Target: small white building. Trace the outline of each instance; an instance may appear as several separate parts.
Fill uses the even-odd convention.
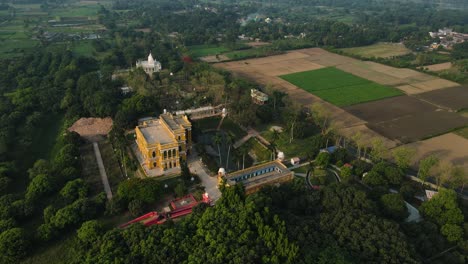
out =
[[[162,67],[160,62],[154,59],[151,53],[150,51],[150,53],[147,60],[138,60],[136,63],[136,67],[139,68],[141,67],[147,74],[151,76],[154,72],[158,72],[161,71]]]

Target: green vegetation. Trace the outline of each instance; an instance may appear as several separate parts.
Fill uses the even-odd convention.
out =
[[[359,56],[364,58],[379,57],[385,58],[404,55],[412,52],[403,45],[404,44],[398,43],[386,43],[380,42],[375,44],[367,46],[348,48],[340,49],[345,53]]]
[[[229,51],[229,49],[225,47],[217,45],[210,45],[206,44],[208,45],[199,45],[189,46],[187,47],[194,58],[214,55],[218,55],[225,52]]]
[[[269,149],[259,142],[255,138],[251,138],[247,143],[250,147],[251,145],[251,150],[256,157],[257,158],[257,162],[261,162],[270,161],[271,159],[272,153]]]
[[[291,157],[295,156],[302,157],[306,157],[313,153],[317,153],[324,143],[323,138],[318,135],[311,136],[303,138],[296,138],[291,142],[288,134],[284,132],[280,134],[278,139],[274,141],[277,149],[285,153],[286,157]],[[273,132],[269,131],[261,133],[265,138],[271,142],[272,142],[274,137]]]
[[[273,51],[270,47],[264,46],[263,47],[255,48],[244,50],[242,50],[234,51],[223,54],[224,55],[233,60],[240,60],[250,58],[262,57],[280,54],[283,52]]]
[[[330,184],[338,182],[337,181],[336,177],[332,173],[325,169],[318,168],[314,168],[311,175],[310,180],[311,183],[315,185],[326,185]]]
[[[468,127],[466,127],[461,129],[460,129],[456,131],[455,130],[455,134],[459,135],[467,139],[468,139]]]
[[[347,106],[360,103],[377,100],[389,97],[402,95],[403,93],[397,89],[381,85],[373,82],[342,71],[332,67],[296,73],[280,76],[283,79],[303,89],[318,96],[323,99],[338,106]]]

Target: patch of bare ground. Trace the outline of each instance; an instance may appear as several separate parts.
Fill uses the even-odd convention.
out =
[[[75,122],[68,130],[73,131],[77,133],[82,137],[92,142],[100,141],[101,139],[109,133],[112,128],[113,123],[112,118],[109,117],[105,118],[82,118]]]
[[[209,63],[213,63],[225,61],[229,60],[230,59],[226,56],[221,54],[221,55],[214,56],[216,55],[200,57],[199,59],[202,61]]]
[[[418,94],[417,97],[421,99],[442,107],[447,108],[453,111],[456,111],[462,109],[468,108],[468,87],[457,86],[459,87],[454,87],[443,89],[436,90],[424,93]]]
[[[452,63],[451,62],[448,62],[444,63],[435,64],[431,65],[425,66],[422,67],[427,69],[427,70],[436,72],[438,71],[447,70],[451,68],[452,67]]]
[[[415,150],[416,152],[414,160],[418,161],[430,155],[436,155],[441,159],[452,163],[455,165],[461,166],[468,170],[468,140],[460,136],[453,133],[450,133],[432,138],[426,140],[414,142],[406,145],[405,146]],[[417,162],[415,162],[414,167],[417,167]]]
[[[272,43],[266,42],[249,42],[245,44],[247,45],[255,48],[257,47],[266,46],[264,45],[269,45]]]

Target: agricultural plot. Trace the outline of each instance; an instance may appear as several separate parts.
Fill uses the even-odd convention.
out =
[[[456,95],[450,95],[459,84],[410,69],[404,69],[396,68],[369,61],[363,61],[331,53],[319,48],[312,48],[292,51],[279,55],[253,59],[219,63],[214,66],[230,71],[235,75],[249,79],[262,85],[271,85],[277,89],[288,94],[292,100],[306,107],[317,102],[321,103],[332,115],[341,133],[346,136],[351,136],[359,132],[367,139],[378,138],[382,139],[387,147],[391,148],[398,144],[400,140],[404,142],[418,140],[441,134],[462,127],[466,124],[466,118],[457,113],[444,111],[445,108],[458,109],[467,101],[458,90]],[[340,88],[372,83],[382,84],[386,91],[391,90],[412,95],[410,96],[386,96],[374,98],[376,90],[355,90],[346,91],[352,95],[345,96],[340,92],[331,93],[338,84],[339,78],[343,78],[347,82]],[[297,85],[282,78],[286,75],[314,70],[326,74],[328,67],[334,67],[354,77],[334,76],[330,74],[323,78],[317,76],[310,78],[299,74],[300,78],[296,78]],[[428,96],[432,93],[437,94],[436,91],[442,93],[431,100]],[[287,152],[289,148],[285,145],[277,148]],[[310,92],[302,87],[298,89],[298,85],[309,87]],[[399,89],[393,89],[385,86],[391,86]],[[364,79],[362,83],[357,78]],[[364,97],[360,98],[360,91]]]
[[[371,102],[345,107],[344,109],[350,113],[370,123],[377,123],[395,119],[402,117],[419,113],[430,112],[437,111],[436,107],[430,104],[409,96],[400,96]]]
[[[416,161],[422,159],[430,155],[435,155],[442,160],[450,162],[457,166],[461,166],[468,170],[468,157],[467,153],[468,145],[468,139],[462,137],[453,133],[450,133],[432,138],[426,140],[420,141],[405,145],[407,147],[415,150],[416,152],[414,159]],[[418,166],[416,162],[412,165],[416,168]]]
[[[211,56],[223,53],[228,51],[230,50],[222,46],[214,45],[195,45],[193,46],[189,46],[188,48],[190,51],[193,57],[198,57]]]
[[[468,108],[468,87],[457,86],[459,87],[455,87],[437,90],[419,94],[417,97],[434,104],[454,111],[466,108]]]
[[[312,71],[302,72],[280,76],[283,79],[309,92],[314,94],[327,101],[338,106],[346,106],[360,103],[377,100],[389,97],[398,96],[403,94],[399,90],[381,85],[334,68],[329,67]]]
[[[401,141],[399,142],[408,143],[432,137],[443,134],[451,130],[468,125],[468,118],[462,116],[454,112],[439,111],[420,113],[378,123],[369,123],[367,126],[388,138]]]
[[[340,49],[348,54],[357,55],[366,58],[377,57],[381,58],[385,58],[404,55],[412,52],[403,45],[404,44],[398,43],[385,43],[383,42],[367,46]]]

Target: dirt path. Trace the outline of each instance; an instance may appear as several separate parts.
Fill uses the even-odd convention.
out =
[[[93,145],[94,150],[98,166],[101,177],[102,182],[104,186],[104,189],[106,193],[108,200],[111,200],[113,196],[112,193],[109,183],[108,178],[106,173],[101,155],[98,144],[97,142],[94,142]]]

